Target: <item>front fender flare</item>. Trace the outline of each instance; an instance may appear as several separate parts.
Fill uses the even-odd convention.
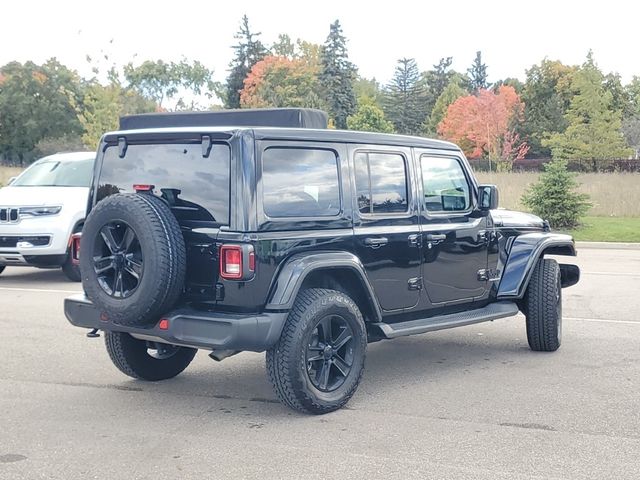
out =
[[[545,254],[576,256],[575,244],[573,238],[569,235],[545,232],[524,234],[516,237],[513,243],[499,284],[497,296],[499,300],[512,299],[522,299],[538,259]]]
[[[267,310],[287,310],[292,307],[298,292],[307,276],[314,271],[321,269],[345,268],[354,271],[362,283],[375,316],[378,318],[373,321],[381,321],[382,315],[374,291],[366,275],[364,267],[358,257],[351,253],[338,251],[329,251],[310,254],[293,255],[280,270],[275,287],[266,306]]]

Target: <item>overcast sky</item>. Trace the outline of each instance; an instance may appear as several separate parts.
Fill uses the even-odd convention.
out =
[[[255,31],[261,31],[263,41],[269,45],[281,32],[319,44],[325,41],[331,21],[339,19],[347,36],[350,56],[363,76],[376,78],[384,83],[391,77],[397,58],[415,56],[421,69],[426,71],[443,56],[453,56],[455,68],[463,72],[471,63],[477,50],[482,50],[490,81],[510,76],[524,79],[526,68],[546,57],[570,64],[582,63],[589,49],[593,49],[597,62],[605,72],[618,71],[625,82],[640,74],[640,62],[638,29],[640,8],[634,0],[580,1],[446,1],[430,2],[321,0],[316,2],[247,0],[218,2],[185,0],[175,1],[108,0],[99,2],[67,0],[3,2],[0,24],[0,66],[12,60],[41,62],[53,56],[84,75],[91,75],[85,60],[87,54],[96,57],[101,51],[106,52],[118,63],[151,59],[179,60],[182,56],[199,60],[215,71],[216,80],[223,80],[233,53],[231,49],[241,16],[246,12]]]

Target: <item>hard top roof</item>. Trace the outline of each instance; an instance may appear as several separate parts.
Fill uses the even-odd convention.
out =
[[[227,139],[243,132],[248,132],[258,140],[279,140],[302,141],[333,142],[372,145],[382,145],[416,147],[460,151],[459,147],[451,142],[420,137],[394,134],[387,134],[368,132],[326,129],[256,127],[252,128],[248,127],[229,126],[227,127],[191,127],[157,128],[115,131],[105,134],[104,140],[110,143],[117,143],[119,137],[123,137],[131,141],[135,136],[137,141],[148,142],[152,143],[166,139],[178,140],[178,138],[198,137],[209,134],[219,139]],[[189,138],[190,142],[197,138]]]

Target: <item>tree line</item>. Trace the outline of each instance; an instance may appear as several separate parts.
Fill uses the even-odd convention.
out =
[[[349,58],[347,40],[338,20],[330,25],[326,41],[320,45],[281,34],[271,46],[262,42],[260,32],[253,31],[245,14],[232,46],[234,54],[224,81],[214,81],[214,72],[197,60],[184,59],[178,62],[148,60],[138,64],[108,65],[109,57],[87,60],[92,66],[93,77],[86,78],[52,58],[42,64],[12,62],[0,67],[0,162],[25,164],[42,155],[61,150],[95,148],[102,132],[116,129],[120,115],[168,110],[282,107],[310,107],[328,111],[332,128],[437,137],[458,143],[470,158],[486,158],[501,170],[509,170],[515,159],[549,157],[564,159],[637,158],[640,153],[640,77],[636,76],[625,86],[617,73],[602,73],[590,51],[581,65],[568,65],[546,58],[527,69],[525,81],[511,77],[491,83],[480,50],[466,72],[454,71],[452,57],[445,57],[426,71],[421,69],[414,58],[399,58],[390,81],[385,84],[361,76]]]

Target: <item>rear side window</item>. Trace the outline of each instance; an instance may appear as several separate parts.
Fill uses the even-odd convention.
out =
[[[230,185],[230,147],[226,144],[214,144],[208,157],[203,157],[201,144],[165,144],[129,145],[124,158],[119,158],[117,146],[106,148],[99,178],[97,197],[98,201],[111,194],[123,192],[133,192],[134,184],[154,185],[154,193],[166,201],[179,221],[202,221],[211,222],[221,225],[229,225]]]
[[[444,157],[433,157],[422,155],[421,164],[426,209],[431,212],[456,212],[465,211],[470,208],[470,188],[461,165],[456,159]]]
[[[403,155],[392,153],[379,153],[359,152],[355,155],[356,181],[358,208],[361,213],[370,214],[402,213],[408,211],[408,205],[406,163]]]
[[[262,155],[262,176],[264,212],[271,217],[314,217],[335,216],[340,212],[340,194],[338,170],[338,159],[334,150],[306,148],[292,148],[272,147],[265,150]]]

